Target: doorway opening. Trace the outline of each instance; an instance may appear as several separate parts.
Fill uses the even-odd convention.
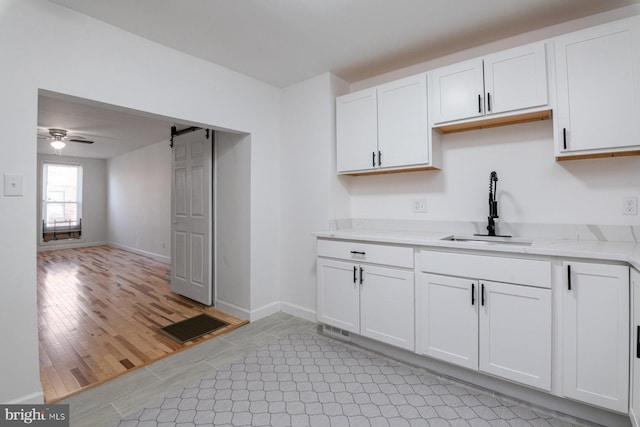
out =
[[[51,403],[173,354],[246,323],[215,308],[215,297],[203,305],[170,290],[170,279],[175,250],[171,228],[172,149],[169,145],[172,125],[181,128],[194,126],[215,129],[209,125],[180,121],[151,114],[49,92],[41,91],[39,98],[38,134],[46,134],[51,129],[64,129],[75,138],[92,140],[92,144],[68,142],[62,149],[54,149],[47,139],[38,139],[38,158],[41,164],[69,164],[81,167],[80,195],[82,227],[80,233],[45,240],[48,224],[38,221],[38,309],[41,381],[45,392],[45,401]],[[159,332],[159,328],[204,312],[228,322],[229,326],[185,344],[179,344]],[[209,196],[213,202],[208,218],[212,237],[212,250],[195,264],[210,268],[211,273],[207,281],[214,296],[216,286],[216,220],[214,198],[223,204],[229,192],[216,190],[217,180],[210,180]],[[38,219],[59,207],[54,202],[72,205],[73,200],[50,200],[51,206],[41,196],[49,194],[43,175],[44,168],[40,168]],[[214,165],[216,147],[211,136],[211,158]],[[62,209],[60,221],[73,209]],[[224,211],[220,218],[230,218]],[[221,253],[227,252],[223,242]]]

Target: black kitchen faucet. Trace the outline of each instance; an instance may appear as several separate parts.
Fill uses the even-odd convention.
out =
[[[498,179],[496,170],[490,173],[489,190],[489,212],[487,229],[488,233],[487,236],[508,237],[512,236],[498,236],[495,231],[496,227],[495,223],[495,219],[499,217],[498,213],[497,190],[497,183]]]

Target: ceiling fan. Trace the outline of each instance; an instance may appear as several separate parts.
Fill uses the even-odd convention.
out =
[[[93,144],[94,141],[85,138],[79,135],[68,135],[68,131],[64,129],[56,128],[48,128],[48,137],[45,133],[41,133],[38,139],[44,139],[50,142],[51,145],[56,151],[59,155],[61,149],[65,147],[67,142],[72,142],[89,144]]]

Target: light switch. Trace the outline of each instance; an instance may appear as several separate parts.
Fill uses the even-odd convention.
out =
[[[23,175],[18,175],[4,174],[4,196],[23,196]]]

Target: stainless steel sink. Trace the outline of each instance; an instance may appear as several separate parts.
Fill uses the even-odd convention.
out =
[[[531,246],[532,242],[531,240],[510,237],[488,236],[459,235],[452,235],[441,239],[445,241],[452,241],[470,243],[478,244],[495,245],[500,245],[504,244],[508,245]]]

